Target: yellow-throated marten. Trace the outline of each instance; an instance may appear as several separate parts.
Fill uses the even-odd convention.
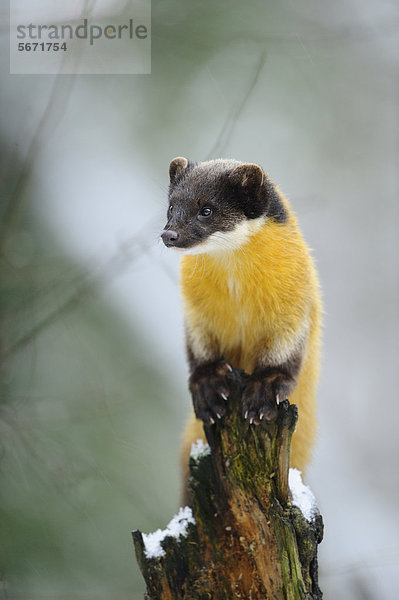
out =
[[[195,412],[187,426],[183,448],[183,464],[187,465],[192,442],[204,437],[202,422],[213,423],[224,414],[229,391],[225,375],[230,366],[243,369],[251,375],[243,396],[242,416],[255,426],[263,419],[274,419],[277,403],[287,398],[298,406],[299,418],[291,449],[291,466],[303,471],[308,463],[316,432],[316,405],[315,396],[319,367],[320,321],[321,305],[318,282],[312,259],[287,201],[259,165],[221,159],[197,163],[179,157],[172,160],[169,170],[170,178],[168,219],[162,238],[166,246],[178,250],[184,255],[181,262],[181,286],[186,333],[187,352],[190,372],[189,383]]]

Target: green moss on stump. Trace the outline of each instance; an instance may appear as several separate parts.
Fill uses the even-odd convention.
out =
[[[317,578],[317,545],[321,542],[323,529],[321,516],[317,515],[311,523],[306,520],[299,509],[290,504],[288,485],[289,453],[291,439],[297,419],[297,409],[287,401],[279,404],[277,421],[270,423],[263,421],[257,426],[249,425],[241,416],[241,397],[248,375],[235,369],[229,376],[232,390],[226,417],[212,426],[203,427],[212,452],[190,460],[190,487],[195,525],[189,525],[187,535],[179,538],[168,537],[161,543],[166,555],[156,559],[146,559],[141,532],[133,533],[137,559],[147,585],[146,599],[151,600],[222,600],[239,599],[318,600],[322,597]]]

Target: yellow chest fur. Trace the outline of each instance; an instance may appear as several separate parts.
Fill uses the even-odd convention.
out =
[[[312,313],[311,306],[317,295],[317,283],[308,250],[296,225],[295,219],[291,217],[288,223],[280,224],[269,221],[240,249],[226,253],[192,256],[184,256],[181,265],[181,285],[184,311],[191,342],[198,353],[206,353],[206,348],[211,347],[237,367],[252,371],[259,355],[266,350],[270,355],[272,361],[278,363],[285,360],[295,344],[300,342],[309,326]]]

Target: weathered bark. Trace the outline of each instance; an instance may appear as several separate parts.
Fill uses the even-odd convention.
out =
[[[133,533],[137,559],[147,585],[146,600],[191,600],[274,599],[317,600],[322,597],[317,580],[317,545],[321,541],[323,528],[321,516],[317,513],[311,521],[306,520],[299,509],[290,503],[288,479],[290,441],[297,419],[297,408],[286,401],[279,405],[277,419],[274,423],[261,422],[259,426],[250,425],[242,419],[240,408],[241,393],[247,377],[242,371],[235,371],[230,375],[234,392],[228,402],[228,415],[214,425],[204,427],[211,453],[190,460],[192,507],[196,525],[189,525],[187,536],[168,537],[161,543],[166,555],[156,559],[146,557],[142,535],[138,530]]]

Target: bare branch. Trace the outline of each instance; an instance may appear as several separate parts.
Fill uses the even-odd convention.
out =
[[[10,347],[5,349],[1,356],[1,361],[3,365],[32,342],[36,338],[52,325],[59,319],[77,308],[101,287],[109,283],[112,278],[120,274],[129,265],[140,256],[147,252],[152,244],[148,239],[147,233],[149,226],[147,223],[143,228],[141,233],[135,234],[134,239],[127,241],[122,245],[117,253],[111,258],[103,269],[98,274],[87,277],[74,293],[72,293],[64,303],[51,312],[24,334]]]
[[[241,100],[228,116],[220,131],[219,135],[207,156],[208,159],[220,155],[224,148],[227,144],[234,128],[242,113],[252,93],[258,82],[262,70],[267,58],[267,52],[263,51],[258,61],[248,86]]]

